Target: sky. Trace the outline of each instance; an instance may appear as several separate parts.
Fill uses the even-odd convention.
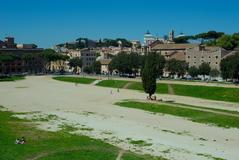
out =
[[[239,0],[116,0],[30,0],[2,0],[0,3],[0,39],[4,39],[5,36],[14,36],[17,43],[36,43],[39,47],[48,48],[56,44],[73,41],[80,37],[85,37],[97,40],[101,38],[126,38],[132,40],[138,40],[142,41],[144,33],[148,30],[153,34],[160,37],[167,35],[173,28],[177,34],[184,33],[190,35],[211,30],[222,31],[230,34],[235,32],[239,32],[239,12],[238,8],[239,4]]]

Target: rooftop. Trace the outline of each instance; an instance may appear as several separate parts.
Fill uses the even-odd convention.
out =
[[[196,47],[199,45],[197,44],[188,44],[190,43],[186,44],[169,44],[171,43],[167,44],[163,44],[159,43],[158,44],[154,44],[152,47],[152,50],[184,50]]]

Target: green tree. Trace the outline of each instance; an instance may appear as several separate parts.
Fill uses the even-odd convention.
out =
[[[226,80],[231,79],[239,79],[239,53],[235,53],[237,54],[227,57],[221,61],[220,65],[221,73],[222,77]]]
[[[118,70],[120,74],[128,74],[137,73],[142,63],[142,58],[139,54],[135,53],[130,53],[130,54],[123,52],[120,53],[114,57],[113,58],[109,66],[110,68],[110,70]]]
[[[188,74],[193,78],[197,77],[199,75],[199,71],[197,67],[193,66],[188,69]]]
[[[169,71],[171,76],[176,75],[179,77],[183,76],[185,75],[187,70],[188,70],[188,63],[187,63],[184,61],[182,61],[174,59],[171,59],[167,61],[166,67],[168,71]]]
[[[92,68],[91,66],[86,66],[83,68],[83,72],[89,74],[93,73]]]
[[[156,68],[157,78],[161,77],[162,75],[163,77],[163,71],[165,67],[166,60],[165,60],[164,56],[160,55],[161,54],[156,54]]]
[[[199,74],[204,76],[204,80],[205,78],[205,76],[210,74],[211,68],[209,64],[204,62],[205,63],[202,63],[199,67]]]
[[[190,36],[179,36],[181,37],[176,37],[174,40],[174,42],[178,44],[185,43],[189,43],[189,39],[193,38]]]
[[[92,72],[96,74],[101,74],[101,63],[98,61],[96,61],[92,64],[91,69],[92,67]]]
[[[205,33],[201,33],[194,36],[196,40],[197,39],[199,38],[206,39],[217,39],[224,35],[224,33],[223,32],[209,31]]]
[[[152,95],[155,93],[157,85],[156,86],[157,72],[157,66],[156,57],[156,53],[149,53],[146,58],[145,65],[142,72],[142,78],[143,86],[145,93],[149,94],[149,98],[151,99]]]
[[[237,47],[239,47],[239,35],[235,34],[231,35],[224,35],[218,39],[217,40],[216,44],[221,47],[227,50],[232,50]]]
[[[73,72],[76,73],[77,71],[78,66],[80,69],[82,66],[82,60],[78,57],[76,57],[69,60],[69,65],[72,69],[73,67]]]
[[[25,64],[25,69],[27,72],[32,74],[33,73],[37,73],[39,71],[39,67],[44,67],[42,66],[38,65],[42,63],[39,63],[40,62],[42,62],[42,58],[39,55],[39,53],[25,53],[21,56],[23,57],[21,57]],[[37,62],[38,60],[38,63],[38,64],[34,62]]]
[[[218,77],[220,75],[220,71],[217,69],[212,69],[210,72],[210,76],[213,77]]]
[[[53,62],[60,60],[64,61],[69,59],[69,57],[68,56],[56,53],[54,50],[50,49],[45,49],[40,55],[41,59],[42,57],[44,62],[44,69],[46,74],[47,72],[50,68],[50,63]]]
[[[0,62],[2,63],[6,63],[13,62],[18,59],[20,59],[18,56],[12,53],[2,53],[4,54],[0,54]],[[8,70],[7,71],[7,66],[5,65],[4,64],[2,70],[4,71],[1,71],[5,74],[8,74],[12,72]]]

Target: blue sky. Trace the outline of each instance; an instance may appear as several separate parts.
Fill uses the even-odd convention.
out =
[[[72,41],[79,37],[87,37],[93,39],[106,38],[116,38],[121,37],[131,39],[137,39],[142,41],[144,33],[148,30],[152,33],[161,37],[166,34],[173,28],[178,35],[181,32],[189,35],[210,30],[222,31],[229,33],[239,32],[239,12],[238,8],[239,4],[239,0],[117,0],[30,0],[6,0],[0,2],[0,39],[3,39],[6,35],[15,37],[18,43],[36,43],[40,47],[50,47],[55,44],[67,41]]]

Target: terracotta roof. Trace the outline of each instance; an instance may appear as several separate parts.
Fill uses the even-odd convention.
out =
[[[191,48],[197,47],[199,45],[197,44],[158,44],[154,46],[153,45],[152,50],[185,50]]]

